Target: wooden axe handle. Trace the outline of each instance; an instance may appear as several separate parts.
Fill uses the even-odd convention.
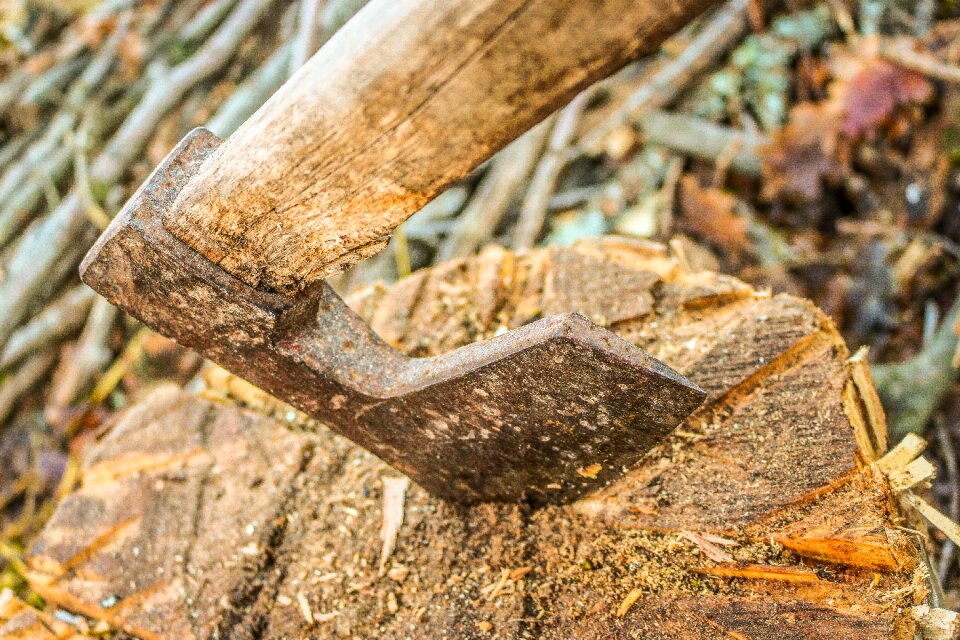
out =
[[[382,248],[393,229],[444,189],[591,84],[655,47],[712,3],[705,0],[372,0],[222,145],[184,189],[165,224],[170,232],[235,276],[262,290],[292,294],[318,279],[329,277]]]

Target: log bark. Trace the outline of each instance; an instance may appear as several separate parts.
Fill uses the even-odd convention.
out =
[[[216,384],[201,397],[167,387],[125,412],[87,457],[80,487],[61,503],[28,559],[30,583],[47,601],[101,620],[140,638],[559,638],[913,640],[916,627],[909,610],[925,599],[924,568],[912,536],[897,526],[901,521],[887,478],[870,463],[885,449],[884,426],[872,400],[871,383],[828,319],[808,301],[760,293],[730,277],[687,271],[659,247],[609,239],[518,256],[497,248],[415,274],[389,289],[375,285],[351,297],[351,304],[388,341],[412,355],[439,353],[556,311],[581,311],[646,349],[710,391],[709,402],[622,479],[574,505],[531,510],[519,505],[460,507],[439,501],[413,484],[398,496],[397,473],[367,453],[237,381]],[[646,286],[624,290],[617,280],[625,268],[648,274]]]
[[[163,222],[174,235],[249,285],[274,292],[295,293],[316,280],[329,277],[382,249],[393,229],[456,180],[572,98],[580,90],[649,51],[712,4],[711,0],[685,0],[681,2],[620,0],[574,3],[557,0],[477,0],[397,2],[385,0],[368,4],[214,153],[177,198],[177,216]]]

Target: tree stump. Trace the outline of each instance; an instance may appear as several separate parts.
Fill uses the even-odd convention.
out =
[[[516,503],[465,508],[437,500],[360,448],[276,405],[272,413],[166,387],[124,413],[87,456],[79,488],[62,502],[29,558],[31,584],[46,600],[142,638],[609,638],[770,640],[797,639],[913,639],[917,627],[909,611],[926,597],[925,569],[917,542],[902,522],[886,478],[870,463],[887,448],[884,421],[865,364],[850,355],[829,319],[806,300],[756,291],[732,277],[688,270],[659,246],[609,239],[518,255],[497,249],[420,272],[388,288],[373,286],[354,295],[349,302],[387,340],[410,355],[435,354],[559,311],[579,311],[652,353],[709,391],[709,401],[622,479],[573,505],[532,510]]]

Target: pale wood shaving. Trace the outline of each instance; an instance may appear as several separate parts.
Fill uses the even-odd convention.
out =
[[[715,544],[726,546],[736,547],[741,544],[737,541],[726,538],[707,532],[703,532],[698,534],[705,539]]]
[[[926,441],[916,434],[910,433],[898,444],[890,451],[879,460],[876,463],[877,468],[888,475],[895,470],[903,468],[920,455],[927,445]]]
[[[315,621],[311,608],[307,599],[302,591],[297,593],[296,598],[302,614],[308,625],[313,625]]]
[[[924,640],[952,640],[960,635],[960,614],[944,609],[931,607],[925,604],[913,607],[912,613]]]
[[[642,590],[638,589],[634,589],[626,595],[618,608],[617,613],[617,617],[624,617],[633,605],[642,595]]]
[[[889,443],[885,414],[869,367],[867,347],[862,347],[848,360],[851,378],[866,413],[866,421],[874,445],[879,455],[888,451]]]
[[[908,503],[915,509],[931,524],[942,532],[951,540],[956,544],[960,545],[960,527],[947,516],[942,513],[921,498],[910,492],[905,492],[904,496]]]
[[[694,543],[704,555],[715,562],[724,563],[729,563],[735,561],[732,556],[702,535],[685,530],[680,532],[682,536]]]
[[[931,481],[935,475],[935,468],[929,461],[922,457],[918,457],[905,467],[893,471],[888,475],[891,486],[895,491],[903,491],[915,488],[919,486],[924,486],[929,487]]]
[[[736,564],[734,565],[711,567],[700,569],[699,572],[720,577],[724,577],[796,583],[813,583],[820,582],[820,578],[811,570],[799,567],[756,564]]]
[[[482,589],[481,592],[485,593],[487,601],[493,601],[503,590],[510,579],[510,569],[503,569],[498,581]]]
[[[383,522],[380,537],[382,544],[378,573],[381,577],[386,575],[386,566],[395,548],[400,529],[403,522],[406,493],[410,480],[405,477],[384,477],[382,481],[383,485]]]

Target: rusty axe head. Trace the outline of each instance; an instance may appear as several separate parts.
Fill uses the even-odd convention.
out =
[[[432,358],[408,359],[387,346],[322,280],[381,248],[393,229],[435,195],[595,81],[656,44],[709,3],[676,3],[662,20],[650,20],[652,9],[628,0],[593,3],[448,0],[444,2],[372,0],[225,142],[203,129],[190,133],[154,172],[101,237],[82,265],[83,280],[129,313],[339,431],[440,496],[464,502],[528,499],[541,502],[564,502],[607,483],[631,465],[700,404],[705,392],[646,353],[576,314],[548,317],[493,339]]]
[[[164,226],[180,190],[221,141],[200,128],[189,134],[152,174],[94,246],[80,267],[83,280],[111,301],[156,330],[193,349],[307,413],[361,445],[439,496],[463,502],[528,499],[537,502],[564,502],[599,487],[621,474],[702,402],[704,391],[643,351],[576,313],[551,316],[487,341],[431,358],[406,358],[385,343],[322,281],[293,297],[259,291],[232,276],[169,233]]]

